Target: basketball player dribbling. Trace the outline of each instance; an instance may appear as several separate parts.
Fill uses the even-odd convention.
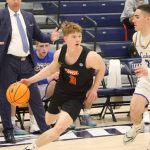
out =
[[[28,85],[32,84],[32,83],[45,78],[55,72],[60,70],[59,79],[56,84],[54,93],[53,98],[49,106],[48,111],[46,114],[46,121],[48,125],[56,121],[55,126],[47,131],[41,135],[39,137],[35,142],[25,148],[25,150],[36,150],[45,145],[55,140],[76,120],[84,103],[87,105],[91,103],[96,100],[97,96],[97,90],[102,79],[103,79],[105,71],[105,65],[100,55],[93,51],[91,51],[84,46],[81,45],[82,37],[82,30],[81,26],[73,22],[64,22],[62,25],[62,30],[64,37],[65,45],[63,45],[61,49],[56,51],[54,55],[54,59],[52,63],[43,69],[37,74],[29,79],[24,79],[20,81]],[[94,80],[93,79],[95,71],[96,69],[96,74]]]

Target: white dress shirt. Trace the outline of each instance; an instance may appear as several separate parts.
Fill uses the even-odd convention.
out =
[[[24,52],[21,38],[20,34],[18,29],[17,22],[15,15],[15,12],[13,11],[8,7],[8,8],[10,15],[12,30],[12,35],[10,45],[9,45],[7,54],[11,54],[15,56],[25,57],[29,55],[30,51],[29,51],[26,53]],[[20,10],[17,12],[19,15],[19,17],[23,26],[26,36],[28,44],[29,46],[29,40],[28,42],[26,27],[25,22],[21,13]]]

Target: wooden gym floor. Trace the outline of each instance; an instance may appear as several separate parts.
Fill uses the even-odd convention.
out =
[[[56,141],[49,144],[41,148],[40,150],[83,150],[147,150],[147,147],[150,141],[150,132],[146,132],[148,133],[140,133],[133,142],[127,145],[124,145],[123,142],[123,135],[107,136],[97,137],[93,138],[77,139],[70,140]],[[115,125],[126,124],[130,123],[130,120],[126,113],[122,114],[116,114],[117,122],[113,122],[111,116],[112,115],[107,115],[106,114],[105,119],[100,120],[97,116],[92,116],[93,120],[97,122],[97,126],[106,126]],[[27,145],[22,145],[20,146],[1,147],[0,148],[2,150],[23,150],[23,148]],[[77,119],[76,124],[77,128],[84,127],[79,125],[79,121]],[[121,106],[123,107],[119,108],[121,110],[129,109],[127,107]],[[28,127],[28,122],[25,122],[26,126],[27,129]],[[0,130],[2,130],[2,126],[0,124]]]

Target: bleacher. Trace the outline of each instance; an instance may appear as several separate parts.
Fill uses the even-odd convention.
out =
[[[126,51],[128,51],[128,49],[127,45],[129,45],[130,41],[125,41],[126,39],[126,35],[123,27],[121,23],[120,22],[120,16],[122,11],[124,7],[124,0],[99,0],[89,1],[91,0],[80,1],[76,0],[72,1],[62,1],[58,0],[58,1],[43,2],[41,3],[43,7],[46,12],[49,19],[50,21],[52,15],[55,15],[55,21],[59,24],[65,20],[69,21],[73,21],[78,23],[84,28],[83,41],[85,44],[89,43],[93,45],[93,49],[99,52],[100,48],[103,43],[107,42],[107,45],[112,45],[112,42],[118,46],[120,47],[120,42],[125,43]],[[131,40],[132,35],[132,31],[130,35],[129,33],[129,39]],[[123,45],[122,49],[124,49],[125,50]],[[127,57],[129,56],[124,56]]]

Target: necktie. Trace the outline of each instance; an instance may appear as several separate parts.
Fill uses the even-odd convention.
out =
[[[19,17],[19,14],[15,13],[16,20],[17,22],[18,28],[21,38],[24,52],[27,53],[29,49],[29,48],[26,36],[23,26]]]

